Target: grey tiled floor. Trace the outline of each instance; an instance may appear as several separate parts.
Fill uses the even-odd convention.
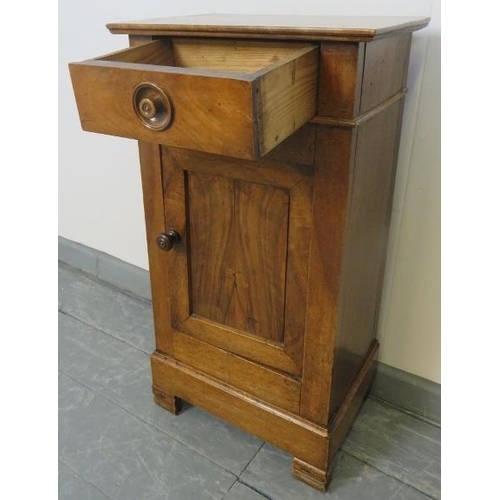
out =
[[[318,492],[291,477],[291,456],[197,408],[188,406],[177,418],[155,405],[150,390],[149,353],[155,348],[150,304],[129,296],[60,263],[59,272],[59,499],[64,500],[147,500],[173,499],[186,500],[210,499],[239,500],[298,500],[320,499],[351,500],[420,500],[440,498],[440,430],[434,426],[368,398],[338,457],[332,483],[327,494]]]

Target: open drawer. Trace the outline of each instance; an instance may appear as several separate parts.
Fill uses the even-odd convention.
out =
[[[157,40],[87,61],[70,64],[70,71],[82,127],[88,131],[133,138],[138,140],[248,159],[255,159],[266,154],[314,116],[316,112],[318,50],[315,45],[307,44],[174,38]]]

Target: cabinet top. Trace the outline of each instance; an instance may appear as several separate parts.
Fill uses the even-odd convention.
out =
[[[414,31],[425,27],[430,22],[430,17],[379,17],[313,16],[254,15],[209,14],[189,16],[162,18],[138,21],[107,23],[107,27],[112,33],[121,34],[212,37],[227,38],[269,38],[301,40],[346,41],[368,41],[404,31]]]

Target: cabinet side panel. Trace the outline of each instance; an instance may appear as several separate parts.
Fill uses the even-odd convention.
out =
[[[401,90],[406,85],[406,78],[407,68],[412,33],[404,33],[398,36],[380,39],[366,44],[365,57],[365,62],[362,87],[361,106],[360,112],[363,113],[379,105]]]
[[[339,320],[336,342],[330,413],[336,413],[349,387],[359,370],[376,334],[376,327],[389,230],[399,139],[400,117],[403,101],[400,101],[359,127],[356,153],[355,166],[347,223],[347,230],[342,268],[342,281],[339,310]]]

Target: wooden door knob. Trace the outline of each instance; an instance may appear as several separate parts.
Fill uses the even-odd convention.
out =
[[[162,233],[156,237],[156,242],[158,246],[161,250],[168,251],[172,249],[173,245],[181,240],[179,233],[173,229],[169,229],[164,233]]]

